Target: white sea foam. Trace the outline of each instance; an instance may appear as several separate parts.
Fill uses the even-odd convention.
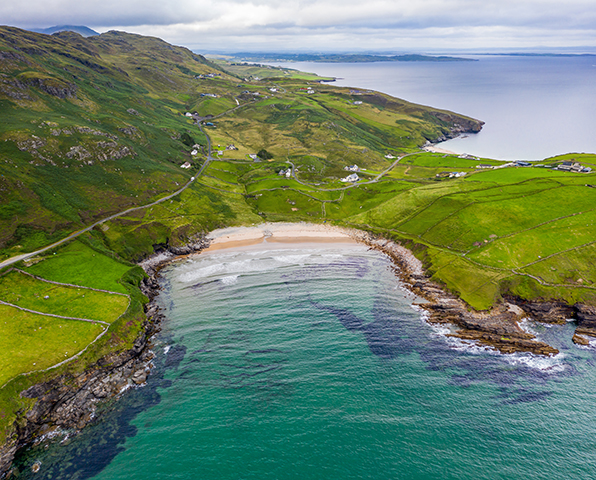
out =
[[[518,323],[518,324],[522,330],[526,333],[535,336],[536,338],[539,334],[537,331],[532,328],[532,323],[530,318],[526,317],[523,317]]]
[[[239,275],[230,275],[232,276],[228,276],[221,278],[221,280],[222,284],[227,285],[232,285],[237,283]]]
[[[431,327],[434,336],[442,337],[449,347],[456,350],[476,355],[483,354],[487,354],[494,355],[512,365],[521,365],[549,373],[558,373],[566,369],[563,360],[565,356],[562,352],[554,356],[547,356],[537,355],[527,352],[517,352],[510,354],[503,354],[491,346],[483,345],[471,340],[467,340],[456,337],[446,336],[454,331],[456,327],[446,324],[433,324],[428,322],[429,314],[423,309],[415,304],[411,306],[420,313],[421,319]],[[538,335],[535,331],[531,329],[528,319],[523,319],[520,323],[521,328],[527,333]],[[594,342],[594,348],[596,348],[596,339]]]
[[[294,249],[285,249],[282,253],[280,249],[239,252],[226,252],[197,257],[192,261],[181,264],[177,269],[180,273],[176,279],[180,283],[194,283],[202,281],[222,279],[226,277],[256,274],[277,269],[281,267],[296,265],[300,266],[314,264],[321,265],[333,263],[346,256],[333,249]]]
[[[272,257],[277,261],[282,263],[289,264],[299,265],[304,263],[304,261],[310,257],[310,254],[296,254],[292,255],[285,255]]]
[[[535,369],[550,373],[558,373],[566,369],[563,360],[566,354],[560,353],[554,356],[548,356],[536,355],[526,352],[515,352],[517,353],[501,355],[506,361],[512,365],[523,365]]]
[[[429,317],[430,319],[430,314],[429,312],[418,305],[413,304],[412,303],[411,308],[420,314],[420,318],[425,322],[428,323]],[[429,323],[429,324],[432,328],[433,325]]]

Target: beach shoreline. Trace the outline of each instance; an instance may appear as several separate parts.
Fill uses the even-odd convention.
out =
[[[423,147],[423,150],[433,153],[437,153],[453,155],[458,155],[456,152],[435,146],[436,145],[430,145],[432,146],[427,146]]]
[[[246,247],[265,243],[269,244],[278,243],[291,244],[302,243],[356,243],[354,239],[346,229],[325,224],[311,224],[300,222],[302,223],[266,223],[248,227],[231,227],[214,230],[207,235],[209,246],[200,252],[207,253],[217,250]]]

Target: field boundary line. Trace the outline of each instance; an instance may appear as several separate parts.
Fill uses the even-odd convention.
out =
[[[74,317],[63,316],[55,314],[50,313],[46,313],[33,310],[6,302],[0,299],[0,305],[3,305],[15,308],[29,313],[47,316],[57,318],[68,320],[82,321],[95,324],[99,323],[105,325],[109,327],[110,323],[104,321]]]
[[[38,280],[57,285],[71,287],[80,288],[111,294],[119,295],[124,296],[130,299],[130,296],[127,294],[101,289],[79,285],[59,282],[46,279],[14,267],[11,271],[16,271],[34,278]]]

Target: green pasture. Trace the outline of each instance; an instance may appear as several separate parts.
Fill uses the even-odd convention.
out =
[[[595,178],[596,174],[576,173],[554,170],[548,168],[526,167],[509,167],[479,172],[472,177],[468,177],[468,181],[478,181],[504,183],[515,183],[537,178],[556,179],[566,179],[570,177],[578,179],[580,178],[584,179],[589,183],[589,178]]]
[[[125,287],[118,281],[131,267],[91,248],[80,241],[73,241],[51,254],[40,257],[39,261],[23,269],[27,272],[46,279],[63,283],[69,283],[99,289],[122,293],[128,293]]]
[[[596,206],[591,211],[547,223],[532,229],[520,232],[504,238],[498,238],[469,254],[469,257],[488,265],[519,269],[529,264],[550,256],[588,244],[596,241],[594,234],[596,230]]]
[[[528,273],[541,278],[544,282],[552,284],[565,284],[578,286],[590,286],[594,287],[596,283],[596,245],[592,244],[584,246],[562,253],[543,258],[528,266],[518,269],[522,272]]]
[[[87,322],[61,319],[25,312],[9,306],[0,305],[0,353],[0,387],[16,376],[27,372],[45,369],[71,357],[82,350],[103,331],[104,326]]]
[[[49,313],[57,315],[103,321],[110,323],[114,321],[127,310],[129,303],[129,298],[123,295],[111,294],[83,288],[58,285],[33,278],[15,270],[0,277],[0,300],[21,307],[43,313]]]

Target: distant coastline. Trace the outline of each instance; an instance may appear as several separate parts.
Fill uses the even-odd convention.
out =
[[[313,62],[336,63],[361,63],[384,62],[474,62],[479,60],[469,58],[446,56],[437,56],[414,54],[392,55],[350,54],[296,54],[274,53],[256,53],[241,52],[228,55],[233,59],[250,62],[273,62],[277,61],[292,62]]]

